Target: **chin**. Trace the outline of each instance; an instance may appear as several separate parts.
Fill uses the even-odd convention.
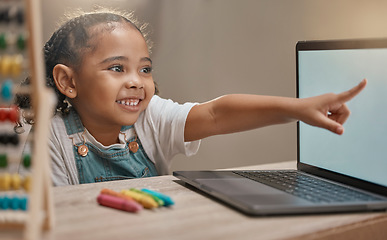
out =
[[[123,126],[128,126],[133,125],[138,119],[138,115],[137,117],[121,118],[120,124]]]

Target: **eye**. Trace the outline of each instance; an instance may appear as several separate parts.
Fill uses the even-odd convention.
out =
[[[152,71],[152,67],[145,67],[141,69],[140,72],[145,73],[151,73]]]
[[[117,72],[123,72],[123,66],[121,65],[115,65],[108,68],[108,70],[109,70]]]

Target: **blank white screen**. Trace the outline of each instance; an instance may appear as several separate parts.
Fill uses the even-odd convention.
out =
[[[308,97],[330,92],[338,93],[349,89],[357,84],[364,78],[368,78],[368,85],[358,96],[347,103],[351,111],[351,115],[344,125],[345,130],[343,135],[339,136],[326,130],[312,127],[300,122],[300,162],[305,163],[382,185],[387,187],[387,49],[353,49],[349,50],[328,50],[298,51],[299,94],[300,98]]]

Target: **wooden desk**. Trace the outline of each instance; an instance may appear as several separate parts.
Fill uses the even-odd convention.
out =
[[[387,213],[368,213],[271,217],[249,217],[225,205],[183,185],[181,181],[171,175],[149,178],[61,187],[54,188],[55,212],[56,221],[54,228],[44,239],[85,239],[89,240],[108,239],[164,239],[168,240],[175,239],[295,239],[387,239]],[[131,187],[155,189],[171,196],[176,204],[170,208],[161,208],[154,210],[144,210],[137,214],[129,213],[101,206],[96,202],[96,198],[102,188],[109,188],[117,191]],[[295,169],[296,162],[283,162],[285,163],[268,164],[242,169]]]

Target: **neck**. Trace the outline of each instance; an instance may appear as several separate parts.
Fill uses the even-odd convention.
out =
[[[119,143],[119,133],[121,129],[121,127],[109,127],[111,128],[103,127],[98,127],[86,126],[85,124],[85,127],[94,138],[99,142],[105,146],[108,146],[117,143]]]
[[[121,125],[117,124],[113,124],[109,122],[100,121],[96,121],[96,120],[89,117],[86,116],[88,115],[81,114],[77,112],[80,119],[83,125],[88,131],[97,141],[105,146],[108,146],[114,144],[119,143],[119,134],[122,127]]]

